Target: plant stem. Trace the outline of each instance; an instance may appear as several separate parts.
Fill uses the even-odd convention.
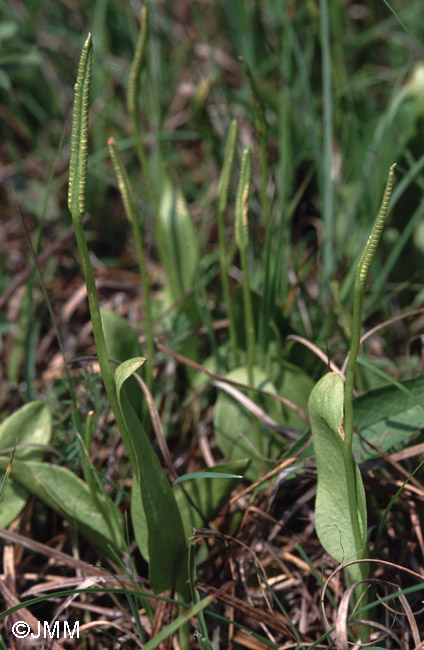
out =
[[[255,332],[249,282],[249,277],[246,251],[249,243],[248,222],[248,210],[249,192],[251,172],[251,151],[249,147],[246,147],[243,153],[236,202],[236,239],[240,254],[241,265],[243,274],[243,296],[246,340],[247,354],[247,367],[248,381],[252,386],[254,383],[253,370],[255,350]]]
[[[249,384],[254,385],[254,378],[253,371],[255,352],[255,332],[253,315],[250,291],[248,266],[247,261],[246,248],[241,248],[240,251],[241,266],[243,275],[243,294],[244,310],[247,351],[247,372]]]
[[[361,287],[355,281],[353,315],[351,345],[346,372],[344,403],[344,431],[345,435],[343,451],[344,463],[348,494],[350,514],[356,549],[359,550],[363,546],[359,523],[356,493],[356,483],[355,470],[352,455],[353,429],[353,395],[356,361],[359,351],[360,343],[361,321],[362,291]],[[367,565],[361,565],[362,568]]]
[[[334,271],[334,192],[332,175],[333,119],[333,109],[331,75],[330,19],[329,15],[328,0],[320,0],[321,30],[322,65],[323,93],[323,158],[322,173],[323,195],[324,248],[323,261],[323,287],[327,294],[327,284]]]
[[[352,453],[353,432],[354,424],[353,395],[356,363],[360,346],[362,298],[366,288],[367,277],[384,225],[393,187],[395,165],[393,164],[390,168],[387,182],[381,206],[376,221],[357,266],[354,287],[354,297],[351,346],[346,371],[344,402],[344,436],[343,457],[347,487],[350,517],[358,559],[364,559],[368,553],[368,544],[365,530],[361,536],[358,513],[355,464]],[[367,598],[365,583],[358,585],[357,593],[358,598],[362,596],[365,602]],[[360,567],[362,579],[366,580],[369,574],[369,564],[361,563]],[[369,641],[369,629],[364,627],[361,631],[361,641]]]
[[[158,212],[158,199],[150,173],[148,162],[141,135],[138,116],[138,97],[140,82],[140,76],[145,64],[145,54],[149,31],[149,10],[147,5],[144,5],[141,10],[140,29],[139,36],[130,71],[127,99],[127,105],[129,114],[138,157],[144,176],[149,197],[154,213],[156,219]]]
[[[120,410],[117,400],[115,383],[109,363],[107,350],[102,325],[94,274],[84,233],[82,224],[78,219],[74,221],[75,233],[85,281],[95,344],[103,382],[106,390],[107,396],[121,432],[125,430],[125,424],[120,416]]]
[[[141,277],[145,311],[145,322],[147,346],[147,359],[146,366],[148,387],[151,391],[152,385],[152,377],[154,350],[153,333],[149,280],[145,260],[142,237],[139,223],[139,219],[136,208],[133,190],[115,142],[114,138],[109,138],[108,143],[110,153],[114,166],[119,188],[127,217],[131,224],[133,232],[137,254],[139,268]]]
[[[229,321],[229,335],[233,356],[234,367],[238,366],[238,356],[235,318],[233,304],[230,293],[228,277],[228,267],[224,228],[224,215],[227,203],[231,171],[234,155],[237,133],[237,123],[234,119],[231,123],[227,139],[222,170],[220,175],[218,209],[218,231],[220,254],[221,279],[225,301],[228,313]]]
[[[390,168],[387,182],[381,206],[376,221],[357,266],[354,288],[354,303],[352,323],[352,333],[351,346],[346,371],[344,406],[344,424],[346,459],[352,452],[353,426],[353,395],[355,368],[360,345],[361,317],[362,296],[366,288],[367,277],[383,228],[386,217],[394,182],[394,171],[395,163]]]

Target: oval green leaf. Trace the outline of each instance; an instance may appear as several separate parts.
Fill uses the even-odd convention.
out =
[[[107,554],[111,554],[110,545],[116,550],[121,550],[123,542],[121,530],[110,530],[90,493],[87,485],[72,472],[65,467],[37,461],[23,461],[15,459],[12,464],[11,478],[28,491],[33,494],[76,526],[87,539],[93,542]],[[7,457],[0,457],[0,469],[6,470],[9,461]],[[114,506],[117,523],[122,520],[118,509]],[[98,494],[101,500],[102,495]]]
[[[34,401],[26,404],[13,414],[4,420],[0,427],[0,454],[10,458],[17,437],[18,445],[16,450],[15,459],[28,460],[42,460],[45,452],[42,448],[50,443],[52,430],[51,411],[45,403]],[[10,477],[0,504],[0,526],[5,528],[18,517],[27,500],[28,492]]]
[[[365,493],[360,472],[353,458],[356,478],[356,498],[362,547],[356,548],[350,515],[348,494],[343,453],[344,438],[343,425],[344,385],[342,378],[337,373],[328,373],[314,386],[309,399],[309,410],[318,478],[317,492],[315,506],[315,521],[317,534],[323,547],[334,559],[340,563],[360,558],[366,546],[367,538],[367,519]],[[360,565],[353,565],[347,569],[353,580],[362,579]]]

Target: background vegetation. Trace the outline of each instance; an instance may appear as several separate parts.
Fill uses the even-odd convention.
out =
[[[82,475],[84,453],[76,435],[73,404],[49,309],[33,269],[20,212],[42,265],[45,282],[75,386],[80,420],[94,417],[90,460],[106,492],[123,513],[128,513],[132,473],[98,375],[81,267],[67,205],[67,190],[73,90],[80,51],[88,32],[92,32],[94,51],[90,105],[89,157],[85,228],[101,304],[125,320],[131,331],[110,317],[105,326],[109,356],[121,361],[146,351],[146,309],[132,228],[126,217],[108,148],[108,139],[114,137],[133,188],[148,273],[155,345],[150,386],[177,475],[199,471],[225,460],[250,460],[238,471],[246,480],[225,483],[215,513],[199,526],[215,533],[199,533],[197,576],[206,595],[226,585],[205,616],[212,648],[311,647],[325,632],[319,609],[319,587],[335,566],[324,554],[313,529],[313,501],[316,482],[312,450],[303,447],[309,438],[307,407],[309,392],[331,362],[341,369],[349,349],[353,282],[357,260],[378,210],[390,164],[397,162],[392,208],[371,272],[364,308],[364,331],[381,326],[364,345],[355,384],[360,394],[422,375],[423,259],[424,74],[421,0],[357,2],[253,0],[151,2],[146,62],[140,81],[138,116],[148,167],[141,170],[126,102],[131,62],[138,37],[140,4],[113,0],[11,3],[0,1],[0,167],[2,204],[0,266],[1,317],[0,422],[34,399],[47,403],[53,414],[52,435],[43,457]],[[407,415],[397,426],[387,422],[388,404],[400,401],[386,393],[374,404],[382,418],[361,432],[384,453],[356,450],[368,496],[369,524],[375,531],[393,495],[422,457],[422,419],[409,402],[401,407]],[[17,545],[12,563],[4,561],[5,575],[12,575],[19,600],[36,593],[27,576],[37,572],[42,594],[45,574],[52,574],[47,555],[40,557],[31,540],[93,564],[100,562],[122,577],[122,564],[108,560],[52,508],[32,496],[13,529],[28,540],[30,552]],[[80,648],[133,647],[152,639],[177,615],[169,603],[87,593],[68,616],[89,622],[106,617],[110,629],[89,628]],[[419,473],[390,510],[375,556],[422,572],[422,485]],[[244,147],[252,148],[246,267],[235,227],[237,186]],[[220,177],[231,120],[237,121],[238,131],[221,244],[217,217]],[[378,620],[398,636],[383,643],[389,649],[402,636],[405,648],[418,647],[413,624],[385,613]],[[136,549],[128,519],[129,559],[125,567],[134,584],[146,586],[146,566]],[[218,383],[224,377],[279,395],[285,403],[249,390],[231,394]],[[153,440],[150,412],[135,384],[131,398]],[[75,566],[55,557],[55,575],[63,580],[75,576]],[[30,609],[39,619],[53,618],[55,606],[46,602]],[[223,253],[228,265],[230,302],[221,277]],[[251,303],[253,348],[246,327]],[[380,577],[393,579],[390,568],[380,568]],[[424,390],[420,384],[414,395],[421,404]],[[6,609],[15,604],[2,590]],[[230,621],[256,633],[254,639]],[[293,467],[280,464],[296,455]],[[402,588],[417,583],[401,578]],[[177,227],[169,215],[177,208]],[[333,601],[326,610],[334,621]],[[255,483],[274,469],[273,477]]]

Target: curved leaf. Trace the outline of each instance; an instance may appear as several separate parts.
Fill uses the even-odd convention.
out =
[[[188,289],[192,286],[198,261],[199,248],[197,235],[184,198],[180,189],[175,187],[168,177],[164,177],[161,193],[161,200],[159,209],[158,242],[161,259],[166,271],[173,300],[178,299]]]
[[[419,432],[422,427],[422,411],[416,402],[424,402],[424,377],[418,377],[400,382],[408,391],[400,390],[396,385],[390,384],[373,389],[354,398],[354,425],[364,438],[386,453],[393,449],[396,445],[403,444]],[[374,458],[380,458],[379,453],[363,442],[359,436],[353,436],[353,451],[355,459],[359,463]],[[301,455],[302,459],[312,456],[312,450],[309,446]],[[300,446],[307,442],[305,437]]]
[[[367,536],[367,519],[365,495],[361,475],[354,460],[356,480],[356,499],[362,544],[362,548],[356,548],[350,515],[348,495],[343,454],[344,436],[343,423],[344,387],[343,379],[337,373],[328,373],[314,386],[309,399],[309,410],[318,478],[317,492],[315,506],[315,519],[317,534],[325,550],[340,563],[358,558],[366,546]],[[361,579],[360,565],[352,565],[348,570],[353,579]]]
[[[135,475],[132,493],[132,503],[135,499],[138,506],[132,506],[132,514],[142,506],[147,524],[147,545],[145,535],[140,539],[140,530],[135,519],[134,524],[137,542],[143,555],[147,549],[149,564],[149,578],[152,589],[157,593],[169,588],[173,585],[183,562],[183,558],[187,548],[180,514],[169,482],[160,464],[159,460],[143,427],[128,399],[122,389],[126,380],[144,363],[145,358],[134,358],[123,363],[116,370],[115,377],[118,401],[127,430],[127,436],[131,446],[128,450]],[[185,590],[186,572],[182,571],[180,575],[180,594]]]
[[[46,404],[35,400],[26,404],[5,420],[0,426],[0,453],[10,458],[10,453],[6,451],[13,449],[17,437],[18,443],[14,459],[37,460],[42,460],[45,452],[42,447],[50,444],[52,429],[51,414],[50,410]],[[5,528],[18,517],[27,500],[28,492],[10,477],[0,504],[0,526]]]
[[[34,401],[26,404],[13,414],[5,419],[0,426],[0,454],[4,455],[6,449],[13,449],[17,436],[18,438],[18,444],[15,457],[21,459],[41,460],[45,452],[41,447],[49,444],[51,439],[51,413],[49,408],[44,402]]]
[[[141,347],[136,333],[128,322],[113,310],[102,307],[100,311],[103,331],[105,339],[108,356],[109,358],[123,362],[132,358],[140,357],[142,353]],[[128,398],[137,414],[141,416],[141,408],[140,389],[134,377],[130,377],[125,385],[125,390]],[[113,364],[112,373],[116,371],[117,365]]]
[[[110,546],[121,550],[123,541],[121,531],[115,530],[111,532],[90,493],[87,485],[72,472],[64,467],[47,463],[35,461],[23,461],[14,459],[12,466],[11,478],[71,522],[75,523],[83,535],[110,555]],[[7,457],[0,457],[0,469],[5,470],[9,462]],[[119,510],[115,507],[117,521],[121,520]]]
[[[109,357],[118,360],[122,362],[141,355],[141,347],[136,333],[128,322],[117,313],[111,309],[103,307],[100,309],[102,325],[107,347]]]
[[[244,460],[219,464],[205,472],[200,472],[190,475],[195,480],[187,481],[184,485],[184,492],[178,482],[172,490],[180,512],[184,530],[185,537],[188,541],[193,533],[193,527],[201,527],[215,518],[225,503],[232,491],[243,479],[232,476],[231,478],[223,478],[226,472],[234,472],[245,473],[250,461]],[[133,525],[136,532],[136,539],[143,557],[148,561],[147,534],[147,527],[146,518],[143,510],[139,503],[133,500],[131,506],[131,512]],[[212,475],[205,479],[205,474]],[[192,501],[190,502],[187,498],[187,494]]]

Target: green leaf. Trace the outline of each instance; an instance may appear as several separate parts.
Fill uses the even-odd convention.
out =
[[[361,430],[385,419],[393,417],[403,412],[413,408],[419,408],[418,404],[424,402],[424,377],[418,377],[400,382],[407,391],[401,390],[396,385],[390,384],[378,388],[360,395],[354,401],[354,418],[355,426]]]
[[[214,598],[211,596],[207,596],[194,605],[189,609],[180,615],[165,627],[162,628],[160,632],[143,646],[144,650],[154,650],[164,641],[173,634],[181,627],[186,624],[189,620],[195,616],[209,605]]]
[[[306,413],[307,412],[309,396],[314,386],[314,383],[310,376],[300,367],[284,361],[278,355],[277,359],[272,361],[270,368],[270,379],[276,387],[279,395],[285,398],[299,407]],[[305,422],[296,411],[286,406],[282,405],[283,419],[282,423],[286,426],[295,428],[302,431],[305,427]]]
[[[142,556],[147,563],[150,564],[149,548],[148,541],[148,528],[142,500],[140,484],[135,472],[132,479],[131,504],[131,519],[138,548]]]
[[[418,405],[424,401],[424,376],[400,382],[403,387],[402,391],[398,386],[390,384],[362,394],[354,400],[354,423],[363,437],[385,452],[400,444],[405,445],[405,441],[418,434],[422,426],[422,408]],[[353,449],[357,462],[361,462],[370,458],[378,457],[378,453],[362,442],[358,436],[354,436]]]
[[[15,457],[21,459],[41,460],[45,452],[41,447],[49,444],[51,439],[51,415],[50,410],[45,403],[35,401],[28,403],[6,419],[0,426],[0,453],[3,455],[6,449],[12,450],[14,446],[16,438],[18,437],[18,444]]]
[[[177,299],[193,285],[199,254],[199,246],[196,232],[184,198],[180,190],[173,186],[169,178],[164,177],[164,181],[161,193],[161,200],[159,209],[158,242],[161,259],[166,271],[173,300]]]
[[[107,554],[110,555],[110,546],[120,550],[123,542],[122,529],[111,532],[98,509],[85,483],[69,470],[61,466],[35,461],[22,461],[15,458],[11,471],[11,478],[24,488],[55,510],[62,516],[75,524],[80,532],[89,540],[93,542]],[[8,464],[8,457],[0,457],[0,469],[5,470]],[[121,520],[119,510],[115,507],[117,521]],[[100,500],[103,495],[99,495]]]
[[[5,420],[0,426],[0,454],[10,457],[17,437],[18,443],[15,459],[36,460],[42,460],[45,452],[42,448],[50,443],[52,430],[50,410],[46,404],[34,401],[26,404]],[[28,495],[27,491],[21,486],[17,484],[10,477],[0,505],[0,527],[7,527],[18,516],[26,502]]]
[[[11,84],[10,78],[4,70],[0,68],[0,88],[7,92],[10,92],[12,87]]]
[[[137,335],[129,323],[113,310],[106,308],[100,308],[103,331],[106,342],[109,357],[118,360],[122,362],[141,355],[141,347]]]
[[[362,547],[356,548],[351,520],[343,454],[344,439],[343,422],[344,386],[342,378],[337,373],[328,373],[314,386],[309,399],[309,410],[318,478],[317,492],[315,506],[315,521],[317,533],[321,543],[327,552],[339,563],[357,559],[366,546],[367,538],[367,519],[365,494],[359,469],[354,461],[356,484],[356,499]],[[360,565],[354,565],[347,570],[353,579],[361,579]]]
[[[194,480],[184,482],[184,490],[179,483],[172,489],[181,514],[187,541],[193,535],[192,527],[201,527],[215,518],[236,486],[243,480],[227,473],[236,473],[244,474],[249,465],[249,460],[243,460],[220,464],[204,472],[200,472],[192,475]],[[185,491],[197,508],[192,505],[185,495]]]
[[[390,384],[374,389],[362,394],[354,399],[354,425],[365,439],[369,441],[386,453],[392,449],[395,445],[404,444],[406,440],[410,440],[413,435],[417,435],[422,427],[422,409],[418,404],[424,401],[424,377],[418,377],[400,382],[406,390],[401,390],[395,385]],[[374,450],[361,440],[360,436],[353,436],[353,451],[355,459],[359,463],[379,456],[378,452]],[[313,451],[309,447],[301,454],[301,458],[311,457]]]
[[[173,482],[172,487],[174,487],[180,483],[191,480],[195,479],[208,478],[218,478],[241,479],[245,478],[241,475],[230,474],[223,472],[214,472],[211,470],[209,471],[203,471],[195,472],[183,475],[179,477]]]
[[[19,29],[19,24],[14,21],[3,20],[0,24],[0,43],[13,37],[18,33]]]
[[[215,405],[214,414],[214,428],[217,441],[221,451],[226,458],[233,460],[241,460],[250,459],[251,463],[245,477],[255,481],[262,470],[266,471],[274,467],[265,458],[276,458],[281,451],[284,441],[278,433],[267,426],[248,411],[246,407],[239,403],[229,394],[220,391]],[[252,398],[270,417],[278,423],[282,421],[282,415],[281,404],[269,397],[253,394]],[[263,390],[277,394],[277,391],[260,368],[254,367],[254,373],[255,385]],[[248,370],[244,367],[235,370],[227,374],[226,378],[242,383],[248,383]]]
[[[103,331],[109,358],[122,362],[136,357],[140,357],[142,353],[140,344],[136,334],[128,322],[111,309],[101,307],[100,311]],[[137,414],[141,416],[141,397],[140,388],[135,378],[131,376],[127,381],[124,389],[128,398]],[[116,371],[117,365],[113,363],[112,372]]]
[[[132,493],[132,514],[136,539],[142,553],[145,557],[146,549],[149,563],[149,576],[150,584],[154,592],[158,593],[172,587],[183,564],[183,559],[187,549],[180,514],[169,482],[161,466],[158,458],[142,425],[128,399],[122,389],[126,381],[144,362],[145,358],[135,358],[125,362],[117,368],[115,376],[118,402],[127,430],[128,445],[127,449],[133,468],[135,477]],[[140,511],[140,507],[143,508],[147,525],[147,545],[145,532],[140,528],[140,520],[134,514]],[[179,589],[180,593],[187,591],[185,587],[186,571],[182,570],[179,576],[180,585]]]
[[[195,480],[188,482],[184,485],[185,494],[178,483],[172,490],[183,522],[185,540],[189,540],[193,533],[193,527],[201,527],[215,518],[225,503],[233,489],[240,483],[242,479],[232,478],[220,478],[220,474],[224,471],[245,473],[250,461],[245,460],[219,464],[208,471],[214,475],[213,481],[204,478],[202,471]],[[149,563],[148,532],[146,517],[140,499],[132,499],[131,506],[131,516],[136,539],[141,553],[145,560]],[[133,482],[133,492],[137,493],[137,481],[134,475]],[[192,503],[187,499],[186,494],[190,497]]]

